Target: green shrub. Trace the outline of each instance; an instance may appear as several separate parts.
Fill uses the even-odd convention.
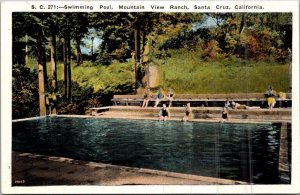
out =
[[[13,65],[12,72],[12,117],[13,119],[30,117],[37,116],[39,115],[39,100],[38,87],[37,89],[38,83],[37,74],[33,72],[31,72],[29,68],[22,65]]]

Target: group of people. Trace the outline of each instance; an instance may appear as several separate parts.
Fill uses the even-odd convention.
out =
[[[261,107],[257,106],[248,106],[244,104],[240,104],[233,101],[230,103],[229,99],[227,98],[223,108],[222,114],[222,118],[220,122],[224,122],[224,121],[228,120],[228,111],[230,108],[233,109],[246,109],[250,110],[254,109],[258,109]],[[273,109],[276,103],[276,98],[275,100],[276,94],[276,92],[274,91],[272,86],[270,86],[268,90],[264,94],[266,98],[268,106],[269,109]],[[286,98],[286,94],[282,92],[279,92],[278,97],[282,99],[284,99]]]
[[[228,120],[228,110],[231,109],[247,109],[249,110],[254,109],[258,109],[261,107],[257,106],[249,106],[235,102],[234,101],[230,102],[228,98],[227,98],[224,105],[221,116],[221,122]],[[270,86],[268,90],[265,92],[265,96],[268,104],[269,109],[275,108],[274,107],[276,103],[275,96],[276,98],[276,92],[274,91],[272,86]],[[161,110],[160,108],[159,116],[159,120],[163,120],[166,121],[170,116],[170,112],[166,104],[163,104]],[[187,103],[184,110],[184,116],[181,121],[187,121],[191,119],[191,112],[192,114],[190,103]],[[154,107],[157,107],[162,99],[164,98],[164,95],[161,89],[162,88],[159,88],[156,93],[154,97],[155,97],[155,103]],[[148,106],[149,98],[154,96],[150,95],[150,91],[147,87],[146,90],[144,94],[144,100],[142,106],[142,107],[146,108]],[[172,102],[175,96],[174,92],[172,88],[169,88],[168,92],[166,96],[167,100],[169,100],[169,104],[168,107],[172,107]],[[279,92],[283,94],[279,94],[279,98],[284,98],[285,94],[286,93]]]
[[[276,92],[274,91],[272,86],[269,87],[269,88],[264,94],[266,98],[268,106],[269,109],[273,109],[276,103],[276,98],[275,100],[276,94]],[[232,101],[230,105],[230,103],[228,99],[227,99],[224,107],[228,109],[231,106],[232,109],[257,109],[261,107],[257,106],[251,107],[244,104],[240,104],[233,101]],[[286,94],[280,91],[278,97],[282,99],[284,99],[286,98]]]
[[[161,120],[166,121],[170,116],[170,112],[168,108],[167,109],[166,104],[163,104],[163,105],[159,113],[159,120]],[[181,121],[183,122],[187,122],[187,121],[191,120],[192,116],[192,111],[190,103],[187,103],[187,104],[184,109],[184,116]],[[223,121],[228,120],[228,108],[224,107],[222,113],[222,118],[220,122],[225,122]],[[225,103],[225,107],[227,104],[228,103]]]
[[[142,106],[143,108],[147,108],[148,106],[150,96],[151,97],[153,97],[149,88],[146,88],[144,92],[144,97]],[[157,107],[162,99],[164,98],[164,95],[161,89],[162,88],[158,88],[158,89],[155,95],[154,94],[155,99],[155,103],[154,107]],[[169,90],[166,96],[167,100],[169,100],[169,104],[168,107],[170,107],[172,106],[172,102],[174,98],[175,95],[173,89],[171,88],[169,88]]]
[[[156,91],[155,95],[152,95],[150,89],[148,88],[146,88],[144,92],[144,97],[142,106],[143,108],[147,108],[148,107],[149,99],[154,96],[155,100],[154,108],[155,107],[157,107],[162,99],[165,97],[163,92],[161,88],[158,88],[157,93]],[[166,104],[163,104],[161,109],[159,113],[159,119],[164,121],[168,119],[170,115],[170,111],[167,108]],[[172,106],[172,102],[174,98],[175,95],[173,89],[171,88],[170,87],[167,93],[166,98],[168,101],[169,99],[169,103],[168,107],[170,107]]]
[[[159,120],[161,120],[166,121],[169,117],[170,119],[170,111],[167,107],[166,104],[163,104],[161,109],[159,113]],[[164,95],[161,89],[162,88],[159,88],[155,95],[155,103],[154,107],[157,107],[162,99],[164,98]],[[172,88],[169,88],[168,92],[167,93],[166,98],[169,102],[168,108],[169,106],[169,109],[172,105],[172,101],[174,100],[175,94]],[[191,112],[190,103],[188,103],[185,108],[185,114],[182,120],[183,121],[187,121],[190,117]],[[143,106],[147,107],[147,102],[150,100],[148,99],[144,99],[145,105],[143,104],[142,108]]]
[[[166,121],[170,116],[170,112],[168,108],[167,109],[166,104],[163,104],[163,105],[159,113],[159,120],[161,120]],[[191,108],[190,103],[186,103],[188,104],[185,106],[184,112],[184,116],[181,121],[185,122],[191,119],[192,113],[191,115],[192,111]]]

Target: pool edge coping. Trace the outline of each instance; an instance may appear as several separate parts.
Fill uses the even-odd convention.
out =
[[[42,117],[37,117],[22,119],[12,120],[12,122],[16,122],[34,119],[44,118],[51,117],[60,117],[79,118],[90,118],[115,119],[123,119],[142,120],[148,120],[159,121],[158,117],[148,117],[128,116],[121,116],[101,115],[97,116],[87,115],[67,115],[63,114],[61,115],[49,115]],[[246,119],[230,119],[227,121],[222,122],[225,123],[231,123],[250,124],[264,124],[283,123],[292,123],[292,121],[290,120],[264,120],[250,119],[252,120]],[[213,123],[220,123],[221,119],[217,118],[212,118],[208,119],[193,119],[186,122],[194,122]],[[182,120],[174,118],[170,118],[166,121],[180,121]]]

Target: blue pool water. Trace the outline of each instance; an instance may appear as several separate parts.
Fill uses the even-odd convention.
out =
[[[12,147],[14,151],[35,153],[54,156],[60,156],[83,160],[135,167],[139,167],[183,173],[229,179],[244,181],[259,184],[276,184],[280,183],[278,168],[279,136],[280,124],[242,124],[200,123],[169,121],[164,122],[160,121],[144,120],[110,119],[78,118],[48,117],[42,119],[26,121],[13,122],[13,139]]]

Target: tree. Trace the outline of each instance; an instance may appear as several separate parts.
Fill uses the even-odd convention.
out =
[[[38,71],[39,99],[40,116],[44,116],[47,114],[46,105],[46,98],[47,82],[46,61],[46,56],[45,45],[46,41],[44,33],[45,33],[45,25],[44,20],[45,22],[46,15],[42,13],[37,13],[33,14],[29,14],[25,15],[25,23],[28,30],[29,26],[30,25],[32,26],[30,28],[34,27],[36,31],[32,34],[36,39],[36,52],[37,52],[36,56],[38,64],[37,71]],[[33,33],[29,29],[28,32]],[[30,24],[28,24],[29,21]]]
[[[38,28],[37,33],[37,52],[38,70],[39,95],[39,99],[40,105],[39,103],[40,109],[40,116],[45,116],[46,114],[46,107],[45,86],[45,82],[47,79],[45,77],[46,70],[45,57],[45,49],[44,44],[42,40],[43,36],[42,30]]]
[[[61,41],[63,48],[64,75],[64,94],[66,98],[69,103],[72,101],[72,96],[71,91],[72,93],[71,68],[71,38],[72,20],[71,13],[62,13],[60,14],[59,27],[60,25],[59,36],[61,37]]]
[[[58,23],[59,19],[56,14],[52,13],[51,13],[47,18],[46,22],[48,27],[48,33],[49,38],[48,38],[50,50],[50,81],[49,92],[49,96],[51,107],[51,114],[57,114],[57,93],[58,89],[57,82],[57,43],[56,38],[57,40],[57,34],[59,30],[58,27]]]
[[[225,56],[234,55],[242,58],[246,58],[258,60],[273,60],[279,62],[284,62],[288,60],[287,45],[289,45],[290,40],[286,36],[286,32],[291,33],[286,30],[285,26],[291,24],[291,13],[230,13],[222,15],[223,22],[216,28],[211,30],[211,34],[213,35],[213,39],[217,40],[221,49]]]
[[[121,53],[123,57],[118,59],[122,62],[123,58],[129,58],[134,50],[134,65],[135,75],[140,74],[136,72],[138,70],[137,66],[140,62],[144,47],[149,37],[148,35],[152,33],[158,33],[161,28],[165,25],[175,25],[178,23],[185,23],[186,25],[190,24],[197,19],[202,16],[198,14],[184,13],[161,13],[137,12],[131,13],[116,12],[112,13],[93,13],[89,15],[89,19],[92,26],[97,29],[101,32],[101,37],[103,41],[100,47],[100,52],[99,57],[100,61],[104,64],[110,64],[113,59],[117,59],[118,55],[116,54]],[[137,76],[135,76],[137,86],[141,85],[141,81],[137,79]]]
[[[81,40],[88,31],[89,24],[88,21],[88,14],[86,13],[71,13],[71,15],[69,16],[71,19],[70,23],[71,21],[72,30],[70,34],[71,37],[75,40],[76,44],[76,64],[79,65],[82,63],[82,55],[80,47]]]

